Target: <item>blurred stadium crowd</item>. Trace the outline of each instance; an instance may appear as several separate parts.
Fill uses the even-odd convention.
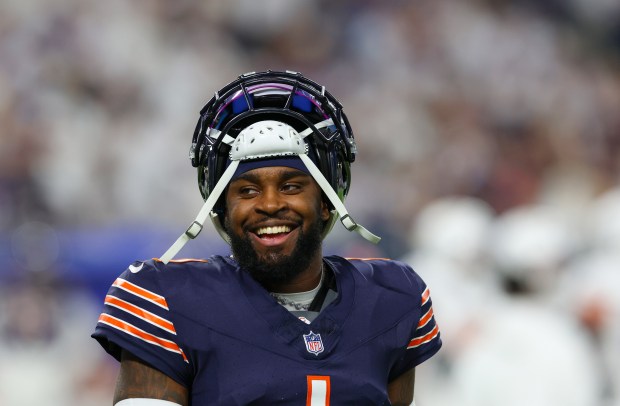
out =
[[[416,387],[417,406],[620,406],[620,2],[613,0],[338,1],[308,0],[147,1],[7,0],[0,5],[0,401],[0,406],[110,405],[117,367],[89,337],[107,287],[131,260],[159,256],[193,218],[201,204],[193,170],[186,157],[198,111],[214,92],[243,72],[268,69],[295,69],[323,84],[344,104],[360,149],[347,206],[354,216],[385,239],[375,248],[337,227],[327,241],[327,251],[352,256],[385,256],[407,260],[430,285],[445,346],[438,358],[420,367]],[[181,254],[198,257],[228,251],[210,229]]]

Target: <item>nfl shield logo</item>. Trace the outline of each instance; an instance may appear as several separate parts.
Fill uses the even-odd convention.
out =
[[[303,336],[307,351],[318,356],[319,353],[323,352],[324,348],[320,334],[316,334],[310,331],[310,333]]]

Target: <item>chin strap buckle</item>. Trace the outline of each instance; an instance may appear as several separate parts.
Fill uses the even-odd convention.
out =
[[[194,239],[202,231],[203,227],[204,226],[197,221],[193,221],[193,222],[188,228],[185,232],[185,236],[186,234],[190,239]]]

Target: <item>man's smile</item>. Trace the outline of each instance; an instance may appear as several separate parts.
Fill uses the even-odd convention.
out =
[[[258,245],[266,247],[277,247],[283,245],[299,233],[297,233],[298,226],[280,225],[278,226],[264,226],[256,229],[250,233],[252,240]]]
[[[291,227],[287,226],[272,226],[270,227],[262,227],[257,230],[255,232],[258,236],[262,238],[263,236],[266,238],[278,234],[288,233],[291,231]]]

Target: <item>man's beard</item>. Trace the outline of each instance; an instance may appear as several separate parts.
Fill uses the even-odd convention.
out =
[[[308,268],[315,255],[320,249],[322,238],[323,221],[319,218],[311,224],[306,233],[300,226],[297,242],[292,252],[289,256],[276,251],[266,253],[260,257],[253,247],[247,232],[242,235],[235,234],[231,228],[227,217],[225,223],[225,228],[230,238],[233,256],[242,268],[246,271],[256,280],[263,285],[276,285],[288,283]]]

